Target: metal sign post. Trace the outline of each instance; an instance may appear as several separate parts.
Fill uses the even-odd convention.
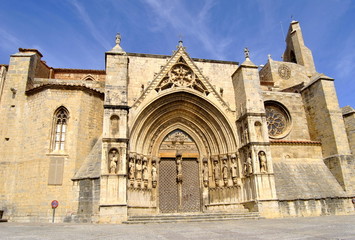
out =
[[[52,208],[53,210],[52,223],[54,223],[55,213],[55,209],[58,207],[59,203],[57,200],[53,200],[51,203]]]

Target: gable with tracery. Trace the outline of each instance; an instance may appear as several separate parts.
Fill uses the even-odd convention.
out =
[[[157,92],[176,87],[187,87],[193,89],[202,93],[203,94],[208,95],[209,93],[208,89],[206,87],[199,78],[186,63],[182,57],[180,57],[179,61],[175,64],[155,88]]]

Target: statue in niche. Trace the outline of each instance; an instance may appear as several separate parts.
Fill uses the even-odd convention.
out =
[[[263,141],[262,128],[262,124],[258,121],[256,121],[255,124],[254,123],[256,133],[257,141],[261,142]]]
[[[136,173],[136,178],[138,187],[142,186],[141,185],[142,175],[142,166],[141,159],[138,155],[137,160],[135,167]]]
[[[135,169],[134,156],[132,155],[130,155],[129,160],[129,170],[128,168],[129,173],[127,174],[129,174],[130,184],[132,186],[134,185]]]
[[[148,186],[148,177],[149,179],[148,172],[147,159],[145,156],[143,159],[142,173],[143,177],[144,187],[147,188]]]
[[[222,161],[223,161],[222,173],[224,185],[227,186],[228,182],[228,170],[227,161],[227,157],[225,157],[227,156],[223,157]]]
[[[260,170],[261,173],[267,173],[267,164],[266,155],[264,151],[260,151],[258,155],[259,156]]]
[[[249,136],[248,125],[246,124],[244,128],[244,137],[245,143],[246,145],[249,141]]]
[[[238,170],[238,166],[236,161],[236,157],[237,158],[235,154],[232,154],[231,157],[231,169],[230,169],[233,182],[234,185],[238,184],[237,183]]]
[[[117,164],[118,160],[117,155],[117,150],[113,149],[115,150],[111,150],[110,165],[110,174],[115,174],[117,169]]]
[[[177,175],[177,181],[180,182],[182,181],[182,157],[181,153],[177,153],[176,157],[176,161]]]
[[[253,174],[253,164],[250,154],[244,163],[244,174],[247,178],[248,177],[252,174]]]
[[[246,161],[246,176],[249,176],[253,173],[252,160],[251,156],[249,155]]]
[[[218,163],[218,159],[216,157],[214,160],[214,168],[213,170],[214,176],[216,187],[220,186],[219,185],[220,175],[220,168]]]
[[[241,144],[245,142],[243,130],[242,126],[241,128],[240,126],[239,131]]]
[[[157,184],[157,172],[156,163],[154,160],[152,163],[151,175],[152,173],[152,187],[155,188]]]
[[[207,159],[203,159],[203,166],[202,170],[203,174],[203,179],[204,187],[208,187],[209,176],[209,172]]]

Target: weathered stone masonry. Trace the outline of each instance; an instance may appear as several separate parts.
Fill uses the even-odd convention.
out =
[[[11,221],[50,222],[52,217],[51,200],[59,200],[59,206],[56,210],[56,222],[81,222],[120,223],[135,215],[183,214],[187,212],[209,213],[218,212],[234,213],[257,212],[263,217],[312,216],[334,214],[351,214],[355,211],[352,200],[355,196],[355,165],[354,161],[355,137],[354,109],[348,106],[340,110],[334,86],[334,79],[316,72],[311,51],[305,45],[299,23],[292,20],[286,39],[286,47],[282,61],[277,61],[268,56],[267,63],[260,69],[250,59],[249,50],[245,48],[245,59],[242,63],[191,58],[180,41],[172,56],[128,53],[121,48],[121,35],[116,36],[116,46],[105,54],[106,70],[62,69],[48,66],[42,59],[42,54],[36,49],[21,49],[11,56],[9,65],[0,65],[0,210],[4,211],[4,217]]]

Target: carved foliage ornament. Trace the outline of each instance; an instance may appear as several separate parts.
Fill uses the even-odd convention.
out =
[[[192,70],[190,67],[183,63],[176,63],[158,85],[155,90],[157,91],[164,90],[175,87],[185,87],[194,89],[198,91],[207,95],[209,93],[207,89],[203,84],[201,81]]]
[[[278,69],[278,73],[281,78],[286,79],[286,80],[290,78],[291,74],[291,69],[287,66],[283,64],[281,65],[280,65]]]

